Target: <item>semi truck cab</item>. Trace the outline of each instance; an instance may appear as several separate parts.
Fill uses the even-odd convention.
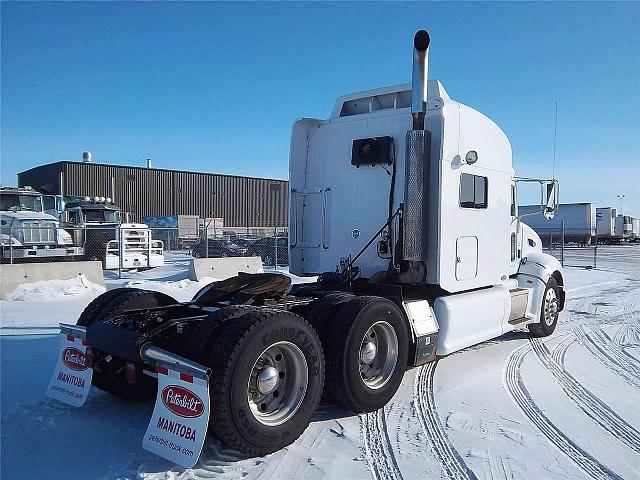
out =
[[[122,218],[127,216],[121,211],[120,207],[111,202],[111,198],[96,196],[68,197],[64,204],[64,225],[77,242],[84,245],[86,260],[101,260],[104,269],[131,268],[151,268],[164,265],[163,241],[153,240],[151,231],[147,225],[134,223],[124,223]]]
[[[79,257],[83,254],[83,248],[74,243],[72,238],[60,225],[55,215],[56,211],[55,196],[45,196],[29,187],[18,188],[10,187],[1,187],[0,192],[0,241],[2,246],[1,253],[3,262],[24,261],[37,261],[43,259],[57,260],[66,258]]]
[[[113,289],[94,299],[74,325],[61,325],[61,354],[47,394],[79,407],[87,398],[91,376],[96,386],[123,398],[156,398],[155,410],[142,442],[144,448],[187,468],[196,463],[207,429],[228,446],[251,456],[263,456],[293,443],[306,428],[323,394],[354,413],[377,411],[392,399],[408,369],[525,326],[535,337],[553,334],[565,301],[565,282],[559,261],[542,252],[542,241],[521,219],[516,203],[518,183],[539,183],[542,192],[540,210],[547,219],[554,216],[558,181],[515,177],[510,143],[500,128],[482,113],[450,98],[440,81],[428,80],[429,33],[421,29],[414,37],[412,83],[366,91],[339,97],[328,120],[302,118],[293,125],[290,153],[289,257],[291,274],[318,277],[318,281],[292,286],[290,277],[278,273],[242,274],[203,287],[189,302],[178,302],[163,293],[130,289]],[[67,399],[59,393],[67,373],[64,351],[82,348],[83,383]],[[166,425],[179,425],[183,432],[199,432],[186,440]],[[180,392],[181,403],[194,409],[176,408],[175,392]]]

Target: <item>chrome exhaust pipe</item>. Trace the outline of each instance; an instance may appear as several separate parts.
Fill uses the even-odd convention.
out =
[[[430,40],[429,33],[425,30],[419,30],[414,37],[413,62],[412,85],[412,105],[411,109],[413,120],[413,130],[424,130],[424,118],[426,110],[427,94],[428,68],[428,55]]]
[[[427,234],[425,226],[428,215],[428,192],[425,186],[429,178],[430,162],[430,132],[424,130],[427,98],[429,34],[423,29],[415,33],[413,54],[412,95],[412,104],[411,109],[413,120],[413,129],[407,132],[406,141],[405,174],[405,193],[403,217],[403,260],[410,262],[407,267],[407,271],[413,271],[414,275],[405,275],[410,282],[418,281],[414,277],[418,277],[419,264],[414,266],[413,262],[424,262],[426,255],[426,246]]]

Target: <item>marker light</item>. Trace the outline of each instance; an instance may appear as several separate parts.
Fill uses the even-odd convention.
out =
[[[111,203],[112,199],[110,197],[106,197],[106,203]]]
[[[471,150],[466,154],[465,158],[465,162],[470,165],[476,163],[478,159],[478,155],[476,151]]]
[[[106,198],[104,197],[100,197],[99,201],[101,202],[105,202]]]
[[[90,202],[91,200],[92,199],[88,196],[85,196],[83,200],[85,201],[83,202]]]
[[[100,201],[100,197],[96,196],[94,196],[93,199],[93,201],[97,203],[98,202]]]

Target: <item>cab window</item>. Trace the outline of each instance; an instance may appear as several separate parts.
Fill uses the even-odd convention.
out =
[[[460,188],[460,205],[462,208],[487,209],[488,184],[487,177],[461,173]]]

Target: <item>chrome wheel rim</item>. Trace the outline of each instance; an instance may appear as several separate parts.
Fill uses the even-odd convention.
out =
[[[559,314],[559,305],[557,297],[554,289],[552,288],[547,290],[544,301],[544,321],[547,326],[552,326],[557,319]]]
[[[380,321],[373,324],[365,334],[361,342],[359,354],[359,366],[361,378],[366,386],[372,389],[378,389],[383,387],[390,379],[397,365],[398,359],[398,339],[394,328],[387,321]]]
[[[274,344],[264,350],[254,364],[248,380],[247,395],[251,413],[261,423],[268,426],[280,425],[288,420],[296,413],[303,401],[308,385],[308,375],[307,362],[303,352],[294,343],[283,341]]]

